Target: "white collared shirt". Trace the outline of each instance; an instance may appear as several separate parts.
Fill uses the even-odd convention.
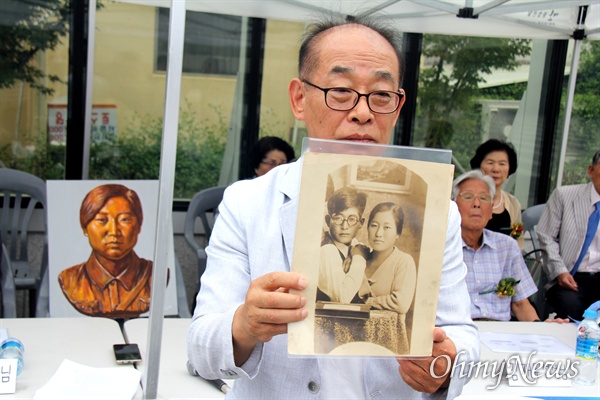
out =
[[[326,400],[340,399],[347,400],[362,400],[366,398],[365,393],[363,361],[361,358],[335,358],[323,357],[318,359],[321,372],[321,399]]]

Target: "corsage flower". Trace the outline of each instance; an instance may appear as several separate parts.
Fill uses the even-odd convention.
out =
[[[517,223],[515,223],[511,225],[512,230],[510,234],[511,237],[515,239],[519,239],[522,236],[524,228],[523,227],[523,223],[521,222]]]
[[[513,278],[509,277],[507,278],[501,279],[496,287],[490,290],[479,292],[480,295],[486,294],[494,292],[497,293],[498,297],[502,298],[507,297],[511,297],[515,295],[515,286],[521,282],[516,280]]]

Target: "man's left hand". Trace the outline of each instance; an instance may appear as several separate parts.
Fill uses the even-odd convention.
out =
[[[398,359],[400,375],[405,382],[414,389],[421,392],[433,393],[442,388],[448,387],[452,368],[456,355],[456,348],[452,340],[447,337],[444,330],[436,327],[434,330],[432,356],[421,359]],[[447,366],[449,360],[451,365]],[[430,365],[435,361],[434,366]]]

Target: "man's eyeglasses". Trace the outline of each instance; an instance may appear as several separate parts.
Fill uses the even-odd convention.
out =
[[[320,87],[306,80],[301,80],[305,83],[324,92],[325,100],[326,105],[330,108],[337,111],[347,111],[353,109],[358,103],[361,97],[366,97],[368,106],[372,112],[383,114],[389,114],[395,112],[398,108],[400,103],[400,99],[404,96],[404,92],[384,91],[375,91],[367,94],[363,94],[353,89],[341,87],[325,88]]]
[[[458,194],[463,200],[471,202],[472,200],[473,202],[476,197],[481,201],[479,202],[491,203],[493,198],[489,195],[484,193],[477,194],[470,192],[462,192]]]
[[[335,225],[343,225],[344,222],[348,222],[347,223],[350,227],[354,226],[360,221],[358,217],[354,215],[351,215],[347,218],[342,217],[344,216],[337,214],[339,215],[334,215],[331,219]]]
[[[288,163],[287,162],[286,160],[276,159],[264,159],[260,162],[263,164],[270,166],[278,166],[284,164]]]

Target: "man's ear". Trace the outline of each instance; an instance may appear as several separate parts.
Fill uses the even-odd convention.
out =
[[[359,222],[361,227],[362,227],[365,221],[365,218],[360,218]]]
[[[305,97],[304,86],[301,80],[297,78],[295,78],[290,82],[288,90],[291,108],[293,113],[296,120],[304,120],[304,114],[305,104],[304,106]]]
[[[400,99],[399,107],[398,108],[395,113],[395,117],[394,124],[396,123],[399,116],[402,108],[406,100],[406,94],[404,90],[405,89],[400,89],[400,92],[404,94]]]

